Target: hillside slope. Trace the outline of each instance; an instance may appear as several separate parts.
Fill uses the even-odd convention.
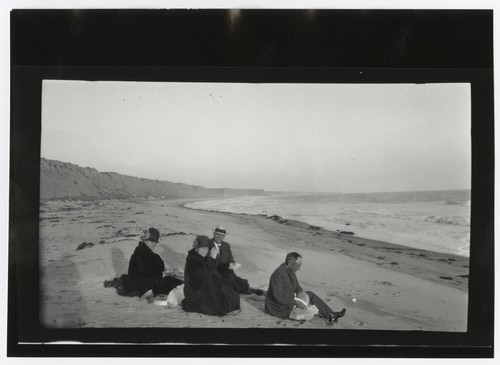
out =
[[[40,173],[40,200],[57,199],[77,199],[84,200],[130,198],[134,197],[147,198],[151,197],[160,198],[192,198],[216,196],[257,195],[263,194],[264,190],[230,189],[226,188],[210,189],[199,186],[133,177],[112,172],[100,172],[93,168],[79,166],[74,164],[41,158]]]

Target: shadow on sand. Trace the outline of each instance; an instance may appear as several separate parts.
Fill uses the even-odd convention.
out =
[[[51,261],[48,265],[41,270],[41,282],[40,311],[40,320],[42,325],[51,328],[77,328],[86,325],[82,322],[86,315],[87,310],[79,284],[81,277],[76,265],[68,258],[63,258]]]
[[[118,248],[111,248],[112,263],[114,271],[115,271],[115,276],[117,277],[128,272],[128,260],[125,258],[122,250]]]

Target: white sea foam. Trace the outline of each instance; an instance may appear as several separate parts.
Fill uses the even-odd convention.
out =
[[[278,215],[285,218],[298,220],[332,230],[349,230],[362,237],[371,238],[408,246],[464,256],[469,256],[470,242],[470,190],[458,191],[357,194],[301,194],[297,193],[256,196],[205,201],[188,204],[190,208],[236,213]]]

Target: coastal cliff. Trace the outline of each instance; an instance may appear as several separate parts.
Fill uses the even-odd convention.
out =
[[[87,200],[104,199],[143,198],[160,198],[164,199],[175,198],[201,198],[214,196],[226,196],[259,195],[264,194],[264,190],[254,189],[240,189],[220,188],[212,189],[199,186],[167,181],[155,180],[129,176],[113,172],[100,172],[90,167],[81,167],[71,163],[41,158],[40,165],[40,200],[65,199]]]

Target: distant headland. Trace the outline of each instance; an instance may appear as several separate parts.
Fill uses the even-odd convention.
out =
[[[40,163],[40,200],[92,200],[138,198],[156,198],[160,199],[183,198],[195,198],[252,195],[262,195],[267,193],[262,189],[206,188],[199,186],[160,180],[155,180],[129,176],[113,172],[100,172],[90,167],[81,167],[75,164],[41,158]]]

